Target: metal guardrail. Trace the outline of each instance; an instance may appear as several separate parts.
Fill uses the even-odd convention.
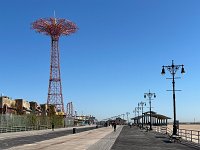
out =
[[[0,133],[4,133],[15,132],[30,131],[37,130],[41,130],[52,129],[51,126],[41,125],[39,126],[28,126],[30,127],[22,126],[12,126],[4,127],[6,126],[2,127],[0,125]],[[105,127],[101,125],[97,125],[95,126],[91,126],[83,128],[79,128],[75,129],[79,132],[82,132],[82,130],[86,131],[87,130],[99,128]],[[79,126],[73,126],[75,128]]]
[[[178,130],[178,134],[181,138],[183,140],[186,142],[188,142],[198,145],[196,146],[200,146],[200,131],[195,130],[179,129]],[[172,135],[172,130],[166,126],[153,126],[153,131],[160,132],[158,133],[166,134],[170,136]]]
[[[4,127],[0,127],[0,133],[16,132],[27,131],[38,130],[42,130],[50,128],[51,127],[44,126],[40,125],[42,126],[31,126],[27,127],[23,126],[14,126]]]
[[[152,127],[153,131],[155,131],[163,134],[172,135],[172,130],[169,128],[165,126],[154,126]]]
[[[187,141],[196,143],[200,144],[200,131],[194,130],[179,129],[178,128],[178,132],[179,136],[183,137],[181,138]]]

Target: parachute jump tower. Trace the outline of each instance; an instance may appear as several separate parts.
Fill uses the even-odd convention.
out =
[[[54,18],[45,18],[39,19],[32,23],[31,25],[34,30],[36,30],[36,32],[41,33],[45,35],[47,35],[51,37],[51,46],[50,57],[51,55],[50,62],[50,74],[48,91],[47,104],[47,105],[51,104],[55,105],[56,109],[59,112],[63,112],[64,114],[64,107],[62,91],[61,79],[60,70],[60,53],[58,44],[60,35],[61,36],[69,35],[72,33],[76,32],[78,28],[77,27],[74,23],[68,20],[64,19],[57,18],[53,17]]]

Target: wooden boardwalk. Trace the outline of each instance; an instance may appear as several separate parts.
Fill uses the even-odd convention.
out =
[[[131,128],[127,126],[125,126],[122,130],[111,149],[112,150],[200,150],[200,147],[196,147],[190,144],[188,144],[184,142],[171,142],[168,136],[164,135],[151,131],[152,132],[147,132],[143,130],[139,130],[137,127],[133,127]]]

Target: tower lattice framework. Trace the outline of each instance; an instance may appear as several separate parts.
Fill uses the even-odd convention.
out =
[[[52,104],[56,106],[56,110],[59,111],[64,112],[64,106],[62,90],[61,78],[60,69],[60,60],[59,41],[59,37],[63,35],[68,35],[77,31],[77,27],[74,23],[70,21],[65,19],[53,18],[41,18],[43,19],[39,19],[32,23],[32,28],[36,30],[36,32],[45,34],[46,35],[51,36],[51,47],[50,56],[51,54],[50,63],[50,74],[48,92],[47,101],[47,105]]]

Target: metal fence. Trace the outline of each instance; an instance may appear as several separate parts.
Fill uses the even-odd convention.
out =
[[[61,116],[50,116],[52,117],[46,116],[37,116],[32,114],[22,115],[4,114],[0,114],[0,133],[11,132],[27,131],[34,130],[39,130],[51,128],[52,124],[54,124],[55,128],[63,127],[65,126],[65,122],[63,117]]]
[[[168,136],[172,135],[172,130],[169,128],[165,126],[153,126],[152,128],[154,129],[152,130],[160,133],[170,135]]]
[[[200,131],[194,130],[179,129],[178,132],[179,136],[183,137],[181,138],[187,141],[194,142],[200,144]]]
[[[200,131],[195,130],[179,129],[178,130],[178,136],[180,136],[182,140],[182,141],[192,143],[198,146],[199,148],[200,144]],[[160,133],[167,134],[170,136],[172,135],[172,130],[166,126],[155,126],[154,125],[153,130]]]

